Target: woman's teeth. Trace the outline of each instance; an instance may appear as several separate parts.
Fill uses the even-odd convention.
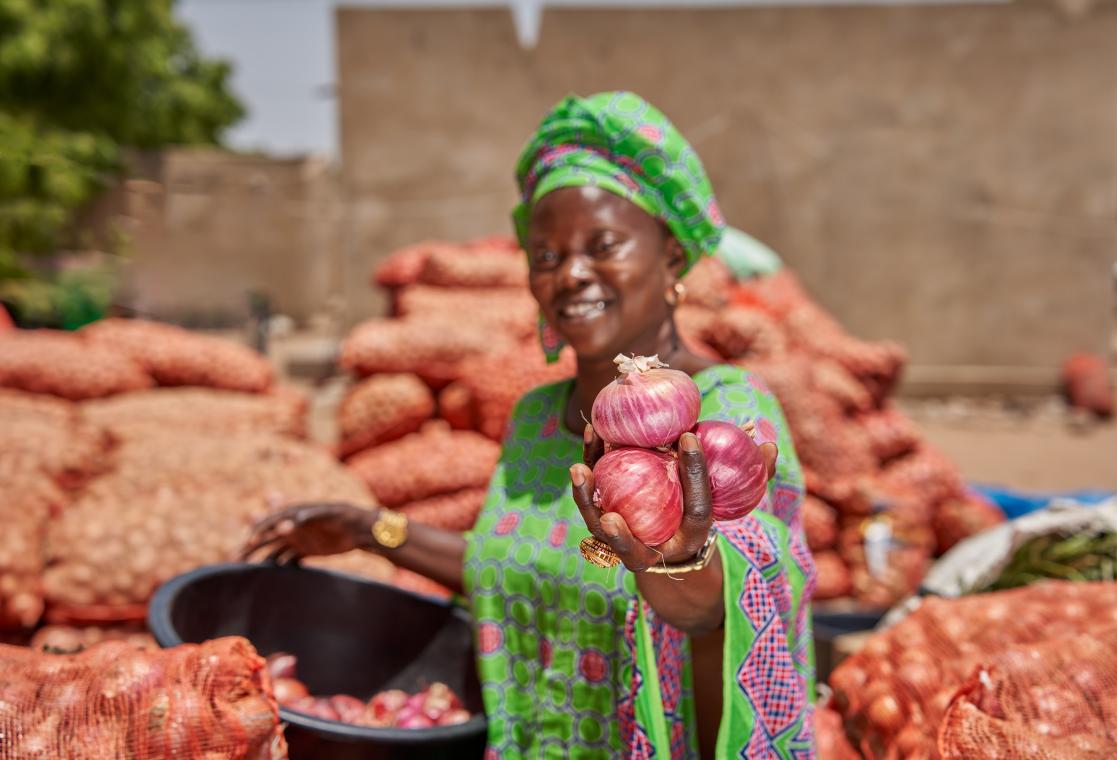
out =
[[[605,306],[605,301],[597,301],[593,302],[581,302],[568,305],[562,309],[563,315],[567,317],[585,317],[604,310]]]

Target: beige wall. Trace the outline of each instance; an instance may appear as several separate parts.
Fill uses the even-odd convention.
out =
[[[274,311],[304,321],[327,308],[329,297],[341,292],[341,212],[335,170],[327,162],[311,158],[279,159],[209,150],[172,150],[151,158],[144,171],[148,179],[128,181],[119,191],[132,240],[125,300],[141,313],[171,320],[211,324],[240,320],[247,314],[247,291],[256,289],[269,295]]]
[[[1102,3],[1084,18],[1072,21],[1047,0],[1022,0],[1007,6],[681,10],[546,10],[538,48],[521,50],[508,11],[389,11],[341,8],[337,15],[343,188],[347,199],[348,295],[358,315],[378,307],[363,278],[372,260],[397,246],[428,237],[460,237],[507,230],[507,213],[514,199],[511,175],[518,149],[545,109],[565,93],[624,87],[642,93],[669,114],[702,154],[729,220],[773,245],[844,324],[863,337],[902,339],[921,368],[963,365],[1033,367],[1043,378],[1066,351],[1105,348],[1112,312],[1111,265],[1117,254],[1117,3]]]

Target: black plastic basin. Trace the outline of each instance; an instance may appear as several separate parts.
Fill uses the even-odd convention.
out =
[[[397,688],[413,693],[436,681],[445,682],[476,716],[464,724],[416,730],[362,727],[324,720],[282,709],[292,760],[353,760],[471,758],[483,755],[486,733],[468,615],[452,605],[351,576],[301,567],[252,564],[227,564],[200,568],[170,580],[157,591],[150,604],[148,618],[150,629],[161,646],[195,643],[226,635],[247,637],[262,655],[283,651],[298,656],[298,676],[314,695],[349,694],[366,700],[378,691]]]

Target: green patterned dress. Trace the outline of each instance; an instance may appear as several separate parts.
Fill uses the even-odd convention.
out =
[[[623,568],[602,569],[586,564],[577,547],[587,531],[571,495],[568,467],[581,460],[581,439],[561,425],[572,380],[531,390],[518,404],[509,423],[501,459],[478,523],[469,537],[464,585],[476,622],[478,664],[490,729],[487,758],[697,757],[688,639],[639,601],[633,575]],[[778,403],[759,378],[735,367],[715,366],[694,375],[703,397],[701,418],[755,423],[758,441],[776,441],[780,451],[777,473],[759,510],[741,520],[718,523],[725,592],[724,706],[718,740],[718,757],[813,758],[812,702],[814,684],[808,601],[814,582],[814,570],[797,515],[803,493],[802,474]]]

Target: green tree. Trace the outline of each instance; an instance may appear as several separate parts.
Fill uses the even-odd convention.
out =
[[[225,61],[204,59],[198,54],[188,30],[173,17],[174,0],[0,0],[0,298],[19,298],[30,304],[49,302],[57,281],[43,281],[34,264],[36,258],[74,243],[73,217],[122,172],[122,148],[153,149],[170,145],[219,144],[223,131],[244,115],[243,108],[227,88],[231,69]]]

